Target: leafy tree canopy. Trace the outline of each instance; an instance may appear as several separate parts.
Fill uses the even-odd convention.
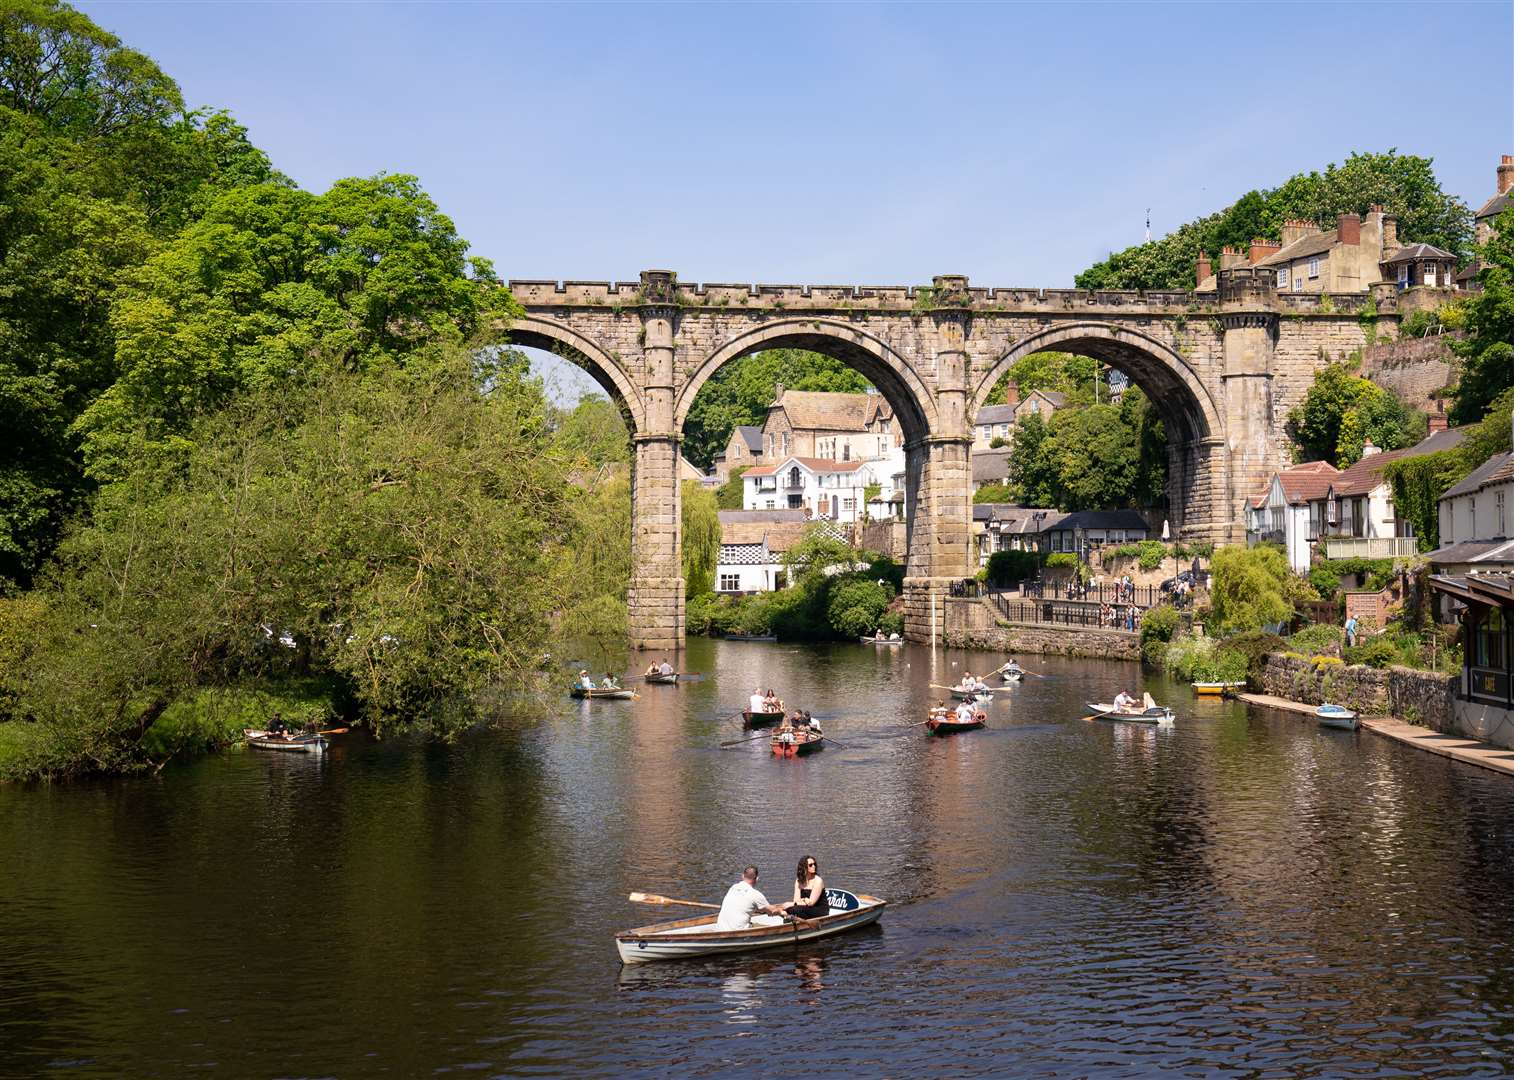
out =
[[[1014,382],[1022,398],[1036,390],[1061,392],[1067,395],[1069,402],[1080,405],[1092,404],[1094,400],[1094,381],[1097,376],[1105,381],[1099,391],[1100,400],[1108,401],[1107,369],[1101,369],[1094,359],[1078,355],[1049,351],[1033,353],[1014,364],[990,392],[985,404],[1001,404],[1005,403],[1008,384]]]
[[[716,454],[723,451],[736,425],[762,425],[779,383],[792,390],[862,393],[872,386],[865,378],[840,361],[810,351],[775,348],[732,361],[714,373],[700,389],[685,423],[683,453],[697,467],[708,470]]]
[[[1326,365],[1317,372],[1304,401],[1289,414],[1285,428],[1295,443],[1298,461],[1324,460],[1342,469],[1360,460],[1367,437],[1382,450],[1394,450],[1412,445],[1424,437],[1426,418],[1404,404],[1393,393],[1355,374],[1356,362],[1334,362]]]
[[[1203,251],[1216,262],[1224,246],[1246,248],[1252,238],[1280,239],[1283,221],[1295,219],[1309,220],[1329,230],[1340,213],[1367,213],[1372,205],[1381,204],[1399,219],[1399,237],[1405,242],[1425,242],[1460,254],[1469,250],[1472,237],[1471,211],[1461,199],[1443,192],[1433,170],[1433,159],[1399,153],[1394,148],[1382,153],[1352,153],[1343,164],[1331,164],[1322,172],[1297,173],[1275,189],[1249,191],[1227,209],[1186,224],[1158,240],[1124,249],[1076,276],[1077,287],[1095,289],[1189,289],[1193,286],[1196,257]]]
[[[1009,462],[1011,500],[1021,505],[1053,507],[1064,510],[1100,509],[1159,504],[1165,496],[1167,450],[1165,429],[1154,409],[1139,388],[1131,387],[1118,405],[1104,404],[1058,410],[1048,422],[1036,414],[1025,418],[1015,428]]]
[[[1451,413],[1453,421],[1464,423],[1480,419],[1497,396],[1514,385],[1514,206],[1504,210],[1495,221],[1496,235],[1478,250],[1482,265],[1478,278],[1483,290],[1474,294],[1464,303],[1466,336],[1451,346],[1462,359],[1462,369]]]
[[[1291,615],[1293,609],[1285,594],[1290,573],[1286,558],[1280,548],[1272,545],[1258,545],[1251,547],[1232,546],[1215,549],[1212,560],[1211,596],[1213,628],[1222,634],[1258,630],[1265,625],[1282,622]]]

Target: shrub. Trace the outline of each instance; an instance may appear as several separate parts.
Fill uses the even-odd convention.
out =
[[[1374,668],[1383,668],[1398,661],[1400,657],[1398,647],[1391,641],[1382,637],[1375,637],[1356,646],[1346,648],[1343,655],[1346,663],[1361,664]]]
[[[1166,654],[1167,667],[1182,679],[1193,682],[1243,681],[1247,676],[1248,661],[1246,655],[1240,651],[1217,644],[1213,638],[1182,637],[1171,641]]]
[[[986,580],[993,585],[1007,585],[1021,580],[1034,574],[1040,565],[1040,557],[1037,552],[1027,551],[999,551],[990,555],[986,569]]]
[[[1178,614],[1174,608],[1168,605],[1160,605],[1147,611],[1141,622],[1140,632],[1141,650],[1144,659],[1154,664],[1159,664],[1180,622]]]
[[[888,635],[898,634],[902,635],[904,628],[904,620],[903,613],[898,611],[888,611],[879,619],[878,632]]]
[[[1222,642],[1220,649],[1221,653],[1240,657],[1242,674],[1233,678],[1259,678],[1267,654],[1281,651],[1287,643],[1280,636],[1259,631],[1238,634]]]
[[[1342,639],[1341,631],[1335,627],[1322,624],[1312,624],[1299,630],[1288,639],[1288,643],[1296,650],[1305,655],[1333,655],[1339,650]]]
[[[891,589],[872,580],[850,578],[833,581],[828,591],[826,611],[830,630],[845,637],[857,637],[873,633],[878,626],[893,597]]]
[[[1044,565],[1049,569],[1058,568],[1073,568],[1079,565],[1077,554],[1069,552],[1056,552],[1046,556]]]
[[[1290,573],[1286,558],[1281,551],[1273,547],[1263,545],[1251,548],[1227,547],[1216,551],[1212,564],[1211,601],[1216,629],[1227,631],[1257,630],[1268,624],[1280,623],[1292,616],[1293,608],[1284,595],[1284,584]]]

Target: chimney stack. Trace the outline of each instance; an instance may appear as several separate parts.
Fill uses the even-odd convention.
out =
[[[1011,379],[1005,385],[1005,399],[1004,404],[1012,407],[1018,404],[1020,400],[1020,396],[1017,383]]]
[[[1497,171],[1497,194],[1503,194],[1514,187],[1514,155],[1502,155],[1502,159]]]
[[[1360,244],[1360,236],[1361,218],[1356,213],[1338,214],[1337,238],[1339,243],[1356,246]]]
[[[1245,263],[1245,257],[1241,252],[1231,247],[1227,246],[1222,249],[1220,260],[1220,270],[1227,270]]]
[[[779,382],[775,384],[773,405],[781,404],[785,391],[785,387],[783,383]]]
[[[1428,418],[1428,429],[1427,434],[1432,435],[1448,429],[1448,420],[1443,410],[1437,402],[1438,408],[1437,413],[1431,414]]]
[[[1298,219],[1291,219],[1284,222],[1281,228],[1281,244],[1285,247],[1310,234],[1317,231],[1317,227],[1310,221]]]
[[[1248,260],[1250,264],[1255,264],[1275,253],[1281,249],[1280,242],[1259,238],[1253,238],[1250,243]]]
[[[1382,241],[1384,254],[1388,255],[1398,250],[1401,246],[1397,233],[1397,217],[1390,215],[1385,215],[1382,220]]]
[[[1197,257],[1195,273],[1196,287],[1202,286],[1203,282],[1212,275],[1212,271],[1210,259],[1206,252],[1201,251]]]

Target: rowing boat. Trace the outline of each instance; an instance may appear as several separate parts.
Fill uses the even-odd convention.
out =
[[[930,734],[943,736],[980,729],[986,725],[987,714],[980,710],[974,713],[972,720],[968,721],[957,720],[955,713],[950,713],[946,716],[933,718],[926,722]]]
[[[606,689],[587,689],[579,687],[572,687],[570,691],[571,696],[578,699],[633,699],[637,696],[635,691],[626,688]]]
[[[678,673],[673,672],[666,674],[656,673],[652,674],[648,674],[644,677],[647,684],[655,684],[672,685],[677,683],[679,678]]]
[[[830,914],[813,919],[787,921],[774,916],[755,916],[750,929],[727,931],[715,928],[718,916],[714,914],[645,926],[617,933],[615,939],[620,960],[624,964],[731,954],[806,942],[856,929],[878,921],[887,902],[871,895],[858,895],[835,889],[826,889],[826,897]]]
[[[755,712],[749,709],[742,712],[744,725],[748,727],[759,728],[773,725],[778,723],[783,719],[785,714],[782,709],[772,712]]]
[[[950,692],[952,697],[957,700],[964,701],[970,700],[980,702],[992,701],[992,689],[987,687],[979,689],[965,690],[953,688]]]
[[[869,637],[865,636],[860,638],[861,644],[868,644],[888,646],[904,645],[904,639],[897,637],[893,638],[878,636],[880,637]]]
[[[1175,718],[1171,708],[1155,706],[1134,710],[1122,710],[1109,703],[1087,703],[1086,706],[1092,715],[1100,719],[1141,723],[1154,723],[1170,722]]]
[[[1008,683],[1021,681],[1024,673],[1021,669],[1001,669],[999,672],[1002,682]]]
[[[1246,686],[1245,681],[1229,681],[1227,682],[1195,682],[1191,684],[1194,691],[1197,695],[1216,696],[1225,696],[1232,695],[1238,690]]]
[[[727,641],[758,642],[776,642],[776,635],[728,634],[723,639]]]
[[[279,734],[260,729],[244,729],[244,735],[248,744],[256,748],[280,751],[321,754],[325,752],[329,744],[325,738],[318,734]]]
[[[1359,727],[1358,713],[1341,706],[1330,704],[1324,704],[1317,709],[1315,714],[1321,726],[1350,730],[1355,730]]]
[[[775,756],[784,757],[802,756],[818,751],[824,747],[824,734],[798,731],[773,734],[771,741],[772,752]]]

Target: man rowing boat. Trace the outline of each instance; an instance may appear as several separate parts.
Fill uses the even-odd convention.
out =
[[[769,903],[764,895],[756,888],[759,872],[755,865],[749,865],[744,868],[742,879],[730,887],[722,903],[719,915],[716,921],[716,929],[726,931],[750,929],[754,925],[752,917],[758,915],[782,916],[783,908]]]

